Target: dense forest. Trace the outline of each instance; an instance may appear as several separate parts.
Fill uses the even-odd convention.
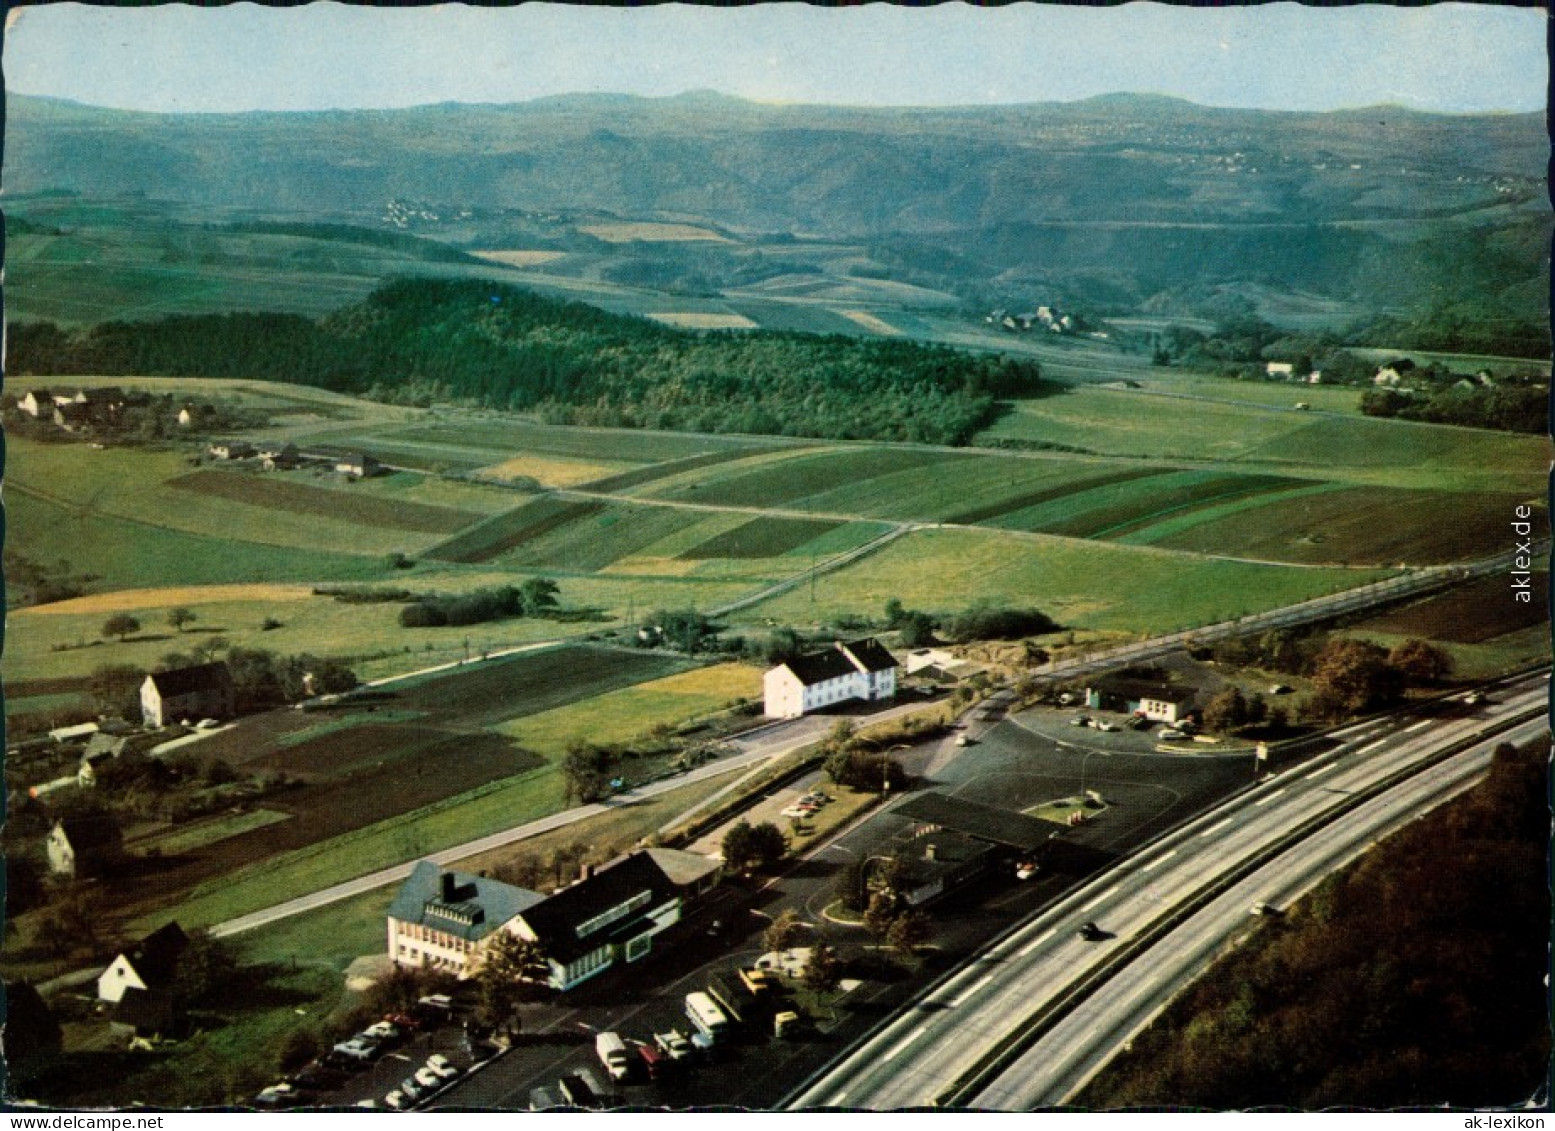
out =
[[[1214,1109],[1242,1109],[1271,1105],[1312,1109],[1330,1107],[1517,1106],[1540,1094],[1548,1081],[1550,1036],[1546,981],[1551,907],[1546,864],[1549,834],[1545,747],[1524,748],[1498,747],[1488,777],[1475,790],[1385,841],[1214,967],[1080,1097],[1098,1108],[1172,1103]]]
[[[9,356],[12,374],[243,377],[295,382],[407,404],[445,400],[536,413],[549,422],[670,429],[960,444],[992,420],[998,397],[1035,396],[1044,390],[1034,362],[911,343],[771,332],[693,333],[493,284],[405,278],[387,283],[361,303],[315,321],[297,315],[244,313],[105,323],[72,333],[50,323],[19,324],[11,330]]]

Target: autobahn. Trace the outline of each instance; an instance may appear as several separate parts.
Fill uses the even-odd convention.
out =
[[[842,1107],[887,1110],[955,1102],[966,1093],[969,1081],[980,1089],[992,1064],[1079,1006],[1118,966],[1118,950],[1134,948],[1219,886],[1235,882],[1253,862],[1343,818],[1363,796],[1452,752],[1539,716],[1547,709],[1548,679],[1543,673],[1503,682],[1482,705],[1456,697],[1456,713],[1439,717],[1385,716],[1334,733],[1339,745],[1328,753],[1265,780],[1131,856],[1004,937],[918,999],[836,1065],[790,1094],[784,1106],[791,1108]],[[1100,923],[1106,937],[1095,942],[1077,938],[1076,929],[1084,919]]]
[[[1028,1110],[1073,1102],[1086,1084],[1199,975],[1211,960],[1250,929],[1250,908],[1260,903],[1282,908],[1387,835],[1480,781],[1499,742],[1530,742],[1548,729],[1542,718],[1501,733],[1415,775],[1365,803],[1320,836],[1310,837],[1229,887],[1140,954],[1106,982],[1105,991],[1091,995],[987,1083],[969,1092],[962,1102],[979,1109]]]

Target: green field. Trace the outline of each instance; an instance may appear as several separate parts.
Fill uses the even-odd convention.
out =
[[[698,669],[599,695],[578,703],[527,716],[498,728],[527,748],[558,760],[572,741],[581,740],[602,744],[623,743],[640,738],[657,728],[670,728],[730,706],[733,702],[761,695],[761,671],[751,666],[733,663]]]
[[[1168,632],[1300,601],[1387,576],[1383,570],[1318,569],[1252,564],[1036,535],[949,529],[913,532],[856,563],[818,580],[813,601],[808,586],[754,606],[749,615],[808,625],[851,613],[877,613],[893,596],[910,608],[955,613],[981,598],[1042,609],[1066,627],[1140,634]]]

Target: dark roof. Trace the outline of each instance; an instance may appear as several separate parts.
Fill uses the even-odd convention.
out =
[[[1093,681],[1090,686],[1099,692],[1116,695],[1131,700],[1147,698],[1180,704],[1194,700],[1196,692],[1193,688],[1181,687],[1154,681],[1111,675],[1105,675]]]
[[[874,637],[842,643],[840,647],[868,672],[878,672],[894,669],[897,665],[895,658]]]
[[[188,938],[176,921],[168,923],[143,939],[138,945],[123,954],[148,989],[155,989],[171,980],[178,960],[188,944]]]
[[[638,852],[524,911],[523,918],[538,937],[541,950],[547,957],[563,963],[596,949],[606,940],[636,933],[622,928],[637,926],[642,914],[631,914],[580,937],[576,931],[579,926],[645,892],[651,895],[641,910],[652,908],[675,893],[675,886],[649,855]]]
[[[71,847],[77,855],[93,849],[122,845],[122,834],[116,822],[110,815],[98,816],[72,816],[63,818],[56,822],[63,832]]]
[[[541,903],[545,897],[535,892],[488,878],[444,869],[432,861],[424,860],[419,862],[396,895],[387,912],[388,916],[403,922],[419,924],[470,941],[481,940],[518,915]]]
[[[1038,849],[1061,831],[1054,824],[1019,813],[968,801],[937,792],[929,792],[911,798],[890,810],[893,815],[954,830],[983,841],[1004,845],[1028,852]]]
[[[802,655],[786,661],[784,665],[806,686],[816,685],[832,679],[855,674],[858,668],[838,649],[829,649],[824,651]]]
[[[216,662],[153,673],[148,677],[163,697],[184,695],[207,690],[229,690],[233,687],[230,672],[224,661]]]

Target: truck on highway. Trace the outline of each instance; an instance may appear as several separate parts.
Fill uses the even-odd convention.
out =
[[[686,1013],[693,1026],[710,1041],[716,1044],[726,1039],[730,1029],[730,1019],[708,993],[699,991],[687,994],[685,1000]]]

